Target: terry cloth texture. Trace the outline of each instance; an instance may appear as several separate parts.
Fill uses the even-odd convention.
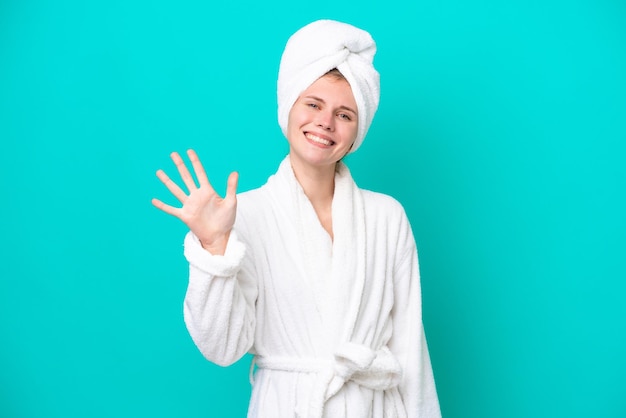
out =
[[[196,238],[189,233],[185,241],[185,254],[190,264],[189,285],[185,299],[184,316],[190,334],[205,358],[222,365],[232,364],[248,352],[255,355],[257,364],[248,416],[254,418],[441,418],[439,405],[422,323],[420,283],[417,253],[409,222],[401,205],[391,197],[358,188],[346,166],[339,162],[332,207],[334,241],[319,222],[314,209],[297,180],[288,156],[264,186],[238,195],[236,222],[224,256],[214,256],[203,250]]]
[[[282,56],[279,70],[277,91],[278,101],[278,120],[282,131],[286,136],[289,112],[301,93],[319,78],[332,69],[337,68],[350,84],[358,109],[358,130],[355,142],[350,152],[356,151],[361,144],[370,126],[379,103],[380,91],[379,74],[373,66],[373,59],[376,52],[376,44],[368,32],[348,24],[331,20],[320,20],[309,24],[299,30],[289,38]]]

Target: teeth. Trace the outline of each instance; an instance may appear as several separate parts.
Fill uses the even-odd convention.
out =
[[[307,133],[306,136],[309,139],[314,142],[328,146],[332,145],[333,143],[332,141],[322,138],[319,137],[313,134]]]

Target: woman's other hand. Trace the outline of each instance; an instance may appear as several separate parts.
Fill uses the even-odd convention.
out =
[[[163,170],[158,170],[156,174],[159,179],[181,203],[183,207],[179,208],[168,205],[157,199],[152,199],[152,204],[162,211],[178,218],[187,225],[192,232],[198,237],[203,248],[215,255],[223,255],[236,218],[236,192],[238,180],[238,173],[232,172],[228,179],[226,196],[223,198],[217,194],[209,182],[205,171],[196,153],[192,149],[187,152],[200,187],[198,187],[186,165],[178,153],[174,152],[170,155],[188,191],[186,194],[175,182],[171,180]]]

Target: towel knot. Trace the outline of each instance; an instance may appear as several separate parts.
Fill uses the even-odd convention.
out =
[[[375,351],[368,347],[363,345],[352,343],[346,343],[335,353],[335,374],[340,377],[345,381],[351,380],[360,385],[375,390],[386,390],[397,386],[401,377],[401,368],[399,363],[388,348],[385,346],[380,349]]]
[[[325,403],[333,396],[349,381],[373,390],[386,390],[394,388],[399,384],[402,373],[400,365],[387,346],[374,350],[364,345],[353,343],[344,343],[335,353],[333,361],[305,358],[265,357],[257,356],[255,360],[257,367],[265,369],[312,373],[317,373],[312,391],[309,405],[300,405],[295,415],[299,418],[322,418]]]
[[[324,404],[341,389],[346,382],[351,381],[372,390],[386,390],[396,387],[399,383],[402,374],[400,365],[396,358],[386,346],[378,350],[374,350],[364,345],[353,343],[344,343],[335,353],[333,366],[319,373],[311,398],[310,408],[307,414],[303,414],[302,417],[313,418],[318,418],[322,416]]]

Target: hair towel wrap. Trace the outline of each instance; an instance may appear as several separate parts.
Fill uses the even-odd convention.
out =
[[[288,116],[293,105],[301,93],[327,72],[335,67],[342,73],[350,85],[358,108],[358,130],[355,142],[350,152],[354,152],[361,144],[368,130],[379,104],[380,90],[379,74],[373,66],[373,60],[376,50],[376,45],[369,33],[346,23],[330,20],[319,20],[304,26],[289,38],[282,56],[279,70],[277,94],[278,98],[278,120],[283,133],[287,135]]]

